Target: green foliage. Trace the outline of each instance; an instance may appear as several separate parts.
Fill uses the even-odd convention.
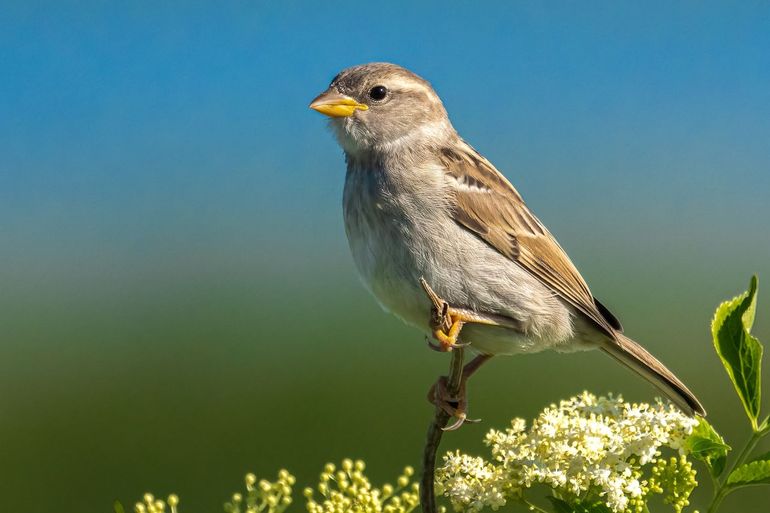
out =
[[[699,423],[693,430],[687,441],[687,449],[694,458],[706,463],[712,476],[717,477],[722,474],[725,466],[727,453],[731,449],[729,445],[725,444],[724,440],[708,422],[704,418],[700,418]]]
[[[762,345],[750,332],[756,314],[757,278],[753,276],[748,291],[718,306],[711,326],[714,346],[731,380],[754,430],[751,437],[725,473],[730,446],[706,419],[690,417],[670,404],[631,404],[615,397],[597,397],[588,392],[545,409],[528,429],[523,419],[514,419],[506,431],[490,430],[486,440],[492,451],[492,461],[456,452],[445,455],[445,463],[436,476],[436,491],[448,497],[457,511],[476,513],[484,508],[498,509],[511,499],[520,502],[532,511],[548,512],[527,500],[524,493],[537,483],[550,487],[549,500],[554,513],[649,513],[648,502],[656,494],[677,513],[688,507],[690,494],[698,484],[689,456],[705,463],[714,482],[714,496],[707,513],[715,513],[725,496],[743,486],[770,484],[770,452],[749,459],[758,441],[770,433],[770,417],[759,423]],[[414,470],[407,466],[394,485],[373,486],[364,473],[364,462],[345,459],[339,467],[327,463],[315,488],[304,488],[307,513],[411,513],[419,507],[419,487],[412,480]],[[225,506],[225,513],[282,513],[292,505],[293,476],[283,469],[275,482],[257,479],[252,473],[245,476],[246,494],[236,493]],[[134,507],[135,513],[178,513],[178,496],[170,495],[165,501],[148,493]],[[120,501],[113,502],[114,513],[126,513]],[[665,458],[661,449],[677,455]]]
[[[763,347],[750,333],[755,317],[758,282],[757,277],[753,276],[748,291],[720,305],[717,309],[712,324],[712,333],[715,349],[732,381],[755,431],[758,427],[757,422],[759,416],[761,389],[761,362]]]
[[[573,504],[553,496],[549,496],[546,498],[550,501],[554,508],[554,513],[612,513],[612,511],[603,501],[577,502]]]
[[[693,437],[689,446],[694,456],[706,462],[715,480],[715,494],[707,513],[716,512],[723,499],[734,490],[743,486],[762,484],[770,484],[770,452],[746,462],[752,451],[760,439],[770,433],[770,417],[759,423],[761,391],[761,362],[764,346],[750,334],[756,313],[756,301],[758,281],[755,275],[751,280],[748,291],[722,304],[717,308],[712,324],[712,334],[715,348],[731,380],[749,418],[753,432],[751,437],[733,463],[725,478],[717,480],[724,468],[727,447],[720,436],[702,420],[697,429],[697,436]]]
[[[553,496],[549,496],[546,498],[550,501],[554,508],[554,513],[573,513],[574,509],[570,504],[565,501]]]
[[[754,459],[748,463],[739,466],[731,472],[727,480],[727,485],[733,487],[762,484],[770,484],[770,453],[767,453]]]

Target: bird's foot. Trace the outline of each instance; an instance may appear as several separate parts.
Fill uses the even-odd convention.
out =
[[[450,308],[447,303],[443,303],[441,310],[433,314],[430,325],[433,337],[438,341],[438,345],[428,339],[428,344],[431,349],[440,352],[448,352],[458,347],[464,347],[469,344],[459,342],[459,334],[467,320],[461,313]]]
[[[420,282],[428,297],[433,304],[431,311],[431,316],[429,324],[433,336],[440,344],[434,344],[428,340],[428,346],[437,351],[444,352],[452,351],[454,348],[463,346],[459,342],[459,335],[466,320],[460,313],[449,307],[448,303],[439,297],[425,280],[424,278],[420,278]]]
[[[447,386],[447,377],[442,375],[430,389],[428,395],[428,400],[455,419],[453,423],[443,428],[444,431],[450,431],[458,429],[466,422],[474,423],[480,421],[480,419],[471,419],[467,418],[467,397],[466,392],[465,379],[461,380],[461,385],[457,396],[452,396],[449,392]]]

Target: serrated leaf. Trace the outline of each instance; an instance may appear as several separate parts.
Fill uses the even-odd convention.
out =
[[[709,423],[704,419],[700,418],[699,423],[693,430],[686,442],[686,447],[689,453],[695,458],[706,463],[711,473],[714,477],[718,477],[723,472],[725,465],[727,452],[732,449]]]
[[[761,362],[763,347],[749,332],[753,324],[756,308],[756,297],[758,286],[757,276],[753,276],[748,291],[722,304],[717,308],[712,324],[712,335],[715,348],[739,396],[753,427],[757,430],[757,421],[759,414],[761,394]]]
[[[119,500],[115,500],[113,504],[114,513],[126,513],[122,504]]]
[[[770,459],[762,459],[757,459],[736,468],[729,476],[727,482],[728,486],[734,487],[763,484],[770,484]],[[766,458],[770,455],[766,454],[763,457]]]

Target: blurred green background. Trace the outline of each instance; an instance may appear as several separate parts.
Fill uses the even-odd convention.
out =
[[[488,3],[449,10],[443,3],[314,4],[294,2],[47,3],[7,1],[0,9],[0,486],[0,511],[59,512],[109,511],[116,497],[130,505],[146,491],[180,494],[184,512],[218,512],[249,470],[267,478],[286,466],[305,484],[313,483],[324,462],[363,457],[375,482],[391,481],[405,464],[417,465],[431,410],[424,395],[449,358],[428,350],[422,336],[380,310],[359,284],[347,251],[340,211],[344,161],[322,118],[306,105],[345,66],[373,60],[397,61],[432,80],[461,134],[506,173],[570,254],[595,292],[623,321],[627,332],[667,363],[702,399],[714,424],[735,444],[749,433],[742,410],[711,347],[708,325],[717,303],[745,289],[753,272],[770,281],[770,31],[770,10],[765,3],[593,4]],[[549,354],[493,360],[470,386],[471,414],[485,420],[444,437],[443,447],[487,454],[480,441],[488,428],[504,426],[512,416],[530,417],[546,405],[584,390],[620,393],[632,400],[651,400],[655,390],[599,353]],[[754,487],[727,498],[724,511],[767,512],[768,490]],[[756,335],[770,344],[769,297],[761,282]],[[709,489],[706,485],[696,498],[701,507]]]

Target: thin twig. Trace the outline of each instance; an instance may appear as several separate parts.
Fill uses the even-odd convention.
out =
[[[535,511],[539,513],[549,513],[548,511],[542,508],[531,502],[523,497],[520,497],[518,500],[519,503],[523,505],[530,511]]]
[[[745,461],[749,456],[759,441],[763,436],[763,432],[761,431],[754,431],[748,441],[727,471],[723,473],[723,478],[718,486],[714,491],[714,497],[706,513],[712,513],[717,511],[721,503],[728,494],[732,491],[728,484],[728,479],[734,470],[745,463]]]
[[[436,455],[445,427],[452,416],[442,408],[436,405],[434,416],[428,430],[423,456],[423,469],[420,488],[420,500],[423,513],[437,513],[434,487]],[[452,352],[452,356],[449,373],[447,377],[447,391],[451,398],[459,395],[463,371],[464,355],[463,347],[456,347]],[[433,324],[448,329],[452,322],[446,314],[448,304],[434,292],[425,280],[421,278],[421,284],[434,305],[432,310]]]

